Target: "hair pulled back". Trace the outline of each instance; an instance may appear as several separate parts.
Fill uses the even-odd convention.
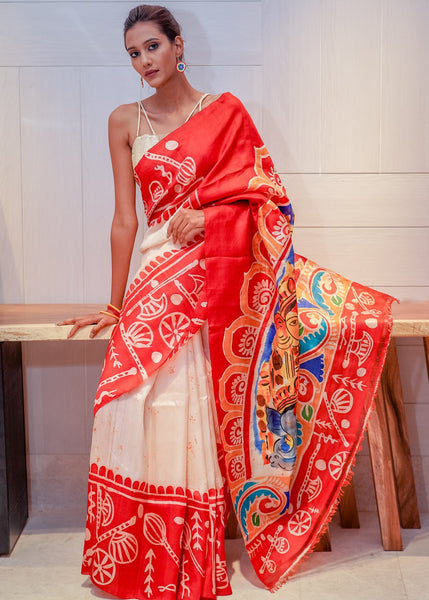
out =
[[[143,4],[131,9],[127,18],[124,23],[124,37],[128,30],[138,23],[141,22],[153,21],[157,24],[163,34],[169,39],[172,44],[177,36],[181,35],[181,27],[169,10],[161,6]]]

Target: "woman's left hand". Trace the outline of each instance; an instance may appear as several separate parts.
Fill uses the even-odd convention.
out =
[[[200,210],[181,208],[172,218],[167,231],[167,235],[172,237],[174,243],[182,245],[192,241],[197,235],[203,233],[205,225],[204,220],[204,211]]]

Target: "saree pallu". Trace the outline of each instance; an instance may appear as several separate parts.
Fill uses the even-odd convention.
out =
[[[151,259],[133,280],[109,345],[95,403],[96,418],[109,403],[117,403],[171,363],[208,322],[212,382],[220,434],[218,465],[228,487],[249,555],[258,577],[271,590],[277,589],[293,571],[300,559],[314,546],[332,514],[359,447],[369,415],[385,357],[391,326],[390,306],[393,298],[354,283],[295,254],[292,245],[293,212],[284,188],[258,132],[242,104],[232,94],[224,94],[150,149],[135,167],[150,231],[164,226],[180,207],[205,210],[205,234],[184,247],[171,246]],[[230,592],[221,553],[203,564],[185,513],[197,510],[194,506],[176,515],[177,491],[172,486],[163,504],[171,509],[161,516],[149,510],[141,498],[150,491],[148,483],[129,479],[93,464],[90,479],[99,497],[90,508],[99,515],[109,509],[109,491],[117,485],[127,487],[116,515],[103,530],[100,516],[89,521],[84,572],[95,574],[108,564],[116,574],[124,563],[134,579],[161,567],[176,574],[170,586],[146,589],[142,585],[138,597],[192,598],[209,597]],[[205,519],[208,540],[221,547],[224,521],[213,508],[211,519]],[[191,565],[201,587],[184,589],[186,565]],[[169,525],[177,532],[174,550],[168,540]],[[209,590],[201,582],[210,577],[218,582]],[[120,589],[113,579],[103,587],[109,591]],[[203,498],[201,506],[211,513],[209,498]],[[180,490],[181,496],[194,497],[193,490]],[[105,546],[112,530],[114,545]],[[136,549],[138,534],[143,545]]]

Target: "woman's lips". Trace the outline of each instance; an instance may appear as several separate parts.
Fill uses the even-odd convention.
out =
[[[150,77],[159,72],[157,71],[159,70],[149,70],[145,72],[145,77]]]

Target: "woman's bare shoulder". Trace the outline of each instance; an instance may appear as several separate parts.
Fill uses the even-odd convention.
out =
[[[119,106],[113,110],[109,117],[109,123],[116,125],[121,125],[128,124],[131,120],[135,120],[138,115],[138,102],[134,102],[129,104],[124,104]]]
[[[130,146],[134,138],[138,120],[138,111],[139,109],[137,101],[133,103],[120,105],[110,113],[108,124],[109,128],[109,134],[119,141],[121,139]]]

